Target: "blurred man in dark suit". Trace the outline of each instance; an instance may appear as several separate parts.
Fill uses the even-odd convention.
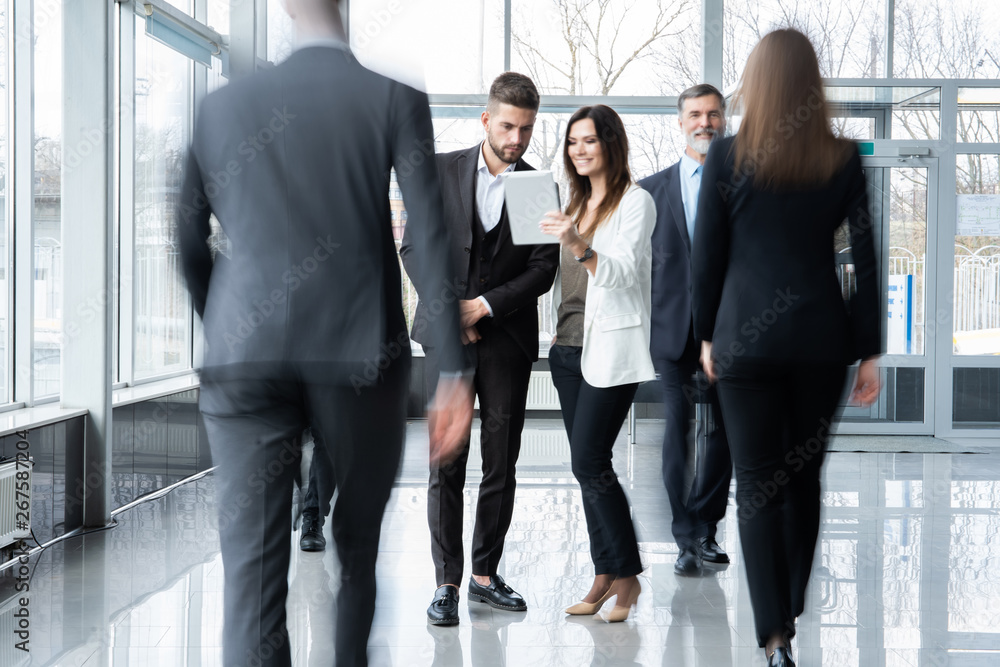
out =
[[[451,457],[471,422],[472,395],[464,379],[457,299],[444,282],[451,276],[427,95],[362,68],[347,48],[336,0],[285,0],[297,29],[298,49],[279,66],[236,81],[205,98],[196,123],[179,206],[177,230],[185,279],[207,336],[200,404],[218,470],[221,545],[225,575],[224,667],[290,666],[285,606],[290,545],[292,483],[300,458],[299,437],[308,426],[326,443],[339,491],[330,521],[342,572],[337,604],[336,663],[339,667],[367,665],[366,647],[375,607],[375,565],[382,517],[398,468],[404,436],[410,357],[388,198],[391,167],[396,169],[419,252],[411,269],[436,305],[426,333],[440,349],[442,379],[430,414],[432,459]],[[213,212],[230,241],[230,256],[213,258],[208,240]]]
[[[461,330],[470,366],[475,366],[474,385],[479,397],[483,467],[473,533],[469,598],[506,611],[526,611],[526,602],[497,572],[514,507],[515,467],[519,453],[532,363],[538,358],[537,298],[551,288],[558,263],[558,245],[516,245],[512,242],[504,201],[504,176],[510,172],[534,169],[521,158],[529,144],[540,102],[535,84],[522,74],[507,71],[493,81],[482,120],[486,139],[470,148],[438,155],[437,162],[442,184],[449,253],[454,271],[450,279],[460,291]],[[438,588],[427,613],[431,624],[450,625],[458,623],[458,592],[464,569],[463,530],[464,489],[469,446],[468,440],[454,464],[443,468],[432,464],[428,492],[428,516]],[[420,296],[412,337],[423,345],[428,371],[428,393],[433,392],[441,353],[423,331],[434,312],[431,290],[411,270],[427,259],[421,256],[422,229],[407,225],[400,252]]]
[[[677,574],[688,576],[701,574],[703,562],[728,564],[729,558],[716,541],[717,524],[724,518],[732,472],[732,463],[715,388],[695,381],[700,349],[693,337],[691,254],[702,169],[711,142],[725,133],[725,101],[720,92],[712,85],[702,84],[685,90],[678,98],[679,123],[687,144],[679,162],[639,182],[653,196],[657,211],[657,220],[652,239],[653,262],[652,281],[651,354],[664,391],[666,426],[662,454],[663,475],[672,511],[672,531],[680,552],[674,569]],[[699,457],[693,479],[687,479],[688,461],[687,436],[690,430],[691,407],[700,390],[707,391],[715,427],[707,436],[703,456]]]

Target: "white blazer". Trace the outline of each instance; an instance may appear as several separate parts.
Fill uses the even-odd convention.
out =
[[[656,217],[655,203],[647,191],[633,184],[625,193],[618,207],[607,220],[598,227],[591,245],[598,257],[597,274],[588,273],[581,368],[584,379],[593,387],[606,387],[641,382],[654,379],[655,373],[649,350],[650,336],[651,284],[651,237]],[[557,272],[553,290],[553,322],[558,322],[558,308],[561,301],[561,279]]]

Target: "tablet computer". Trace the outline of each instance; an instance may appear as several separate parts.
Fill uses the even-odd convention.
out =
[[[538,227],[548,211],[561,210],[558,187],[551,172],[543,171],[519,171],[508,173],[504,178],[505,202],[513,244],[518,245],[547,244],[559,244],[558,238],[542,232]]]

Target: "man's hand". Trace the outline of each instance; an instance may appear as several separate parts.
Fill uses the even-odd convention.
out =
[[[712,343],[709,341],[702,341],[700,360],[703,370],[710,383],[714,383],[716,381],[717,377],[715,373],[711,354],[712,352]]]
[[[850,395],[849,402],[855,402],[865,407],[871,405],[877,398],[880,392],[881,385],[877,361],[877,357],[869,357],[860,364],[853,389]]]
[[[470,433],[474,403],[471,379],[459,378],[441,378],[438,383],[434,398],[428,411],[430,446],[429,450],[431,467],[445,466],[456,458]]]
[[[461,330],[461,336],[463,345],[468,345],[476,342],[480,340],[481,336],[475,326],[471,326]]]
[[[461,300],[459,304],[460,308],[460,325],[463,330],[473,326],[481,319],[489,315],[489,311],[481,300],[477,298],[470,300]]]

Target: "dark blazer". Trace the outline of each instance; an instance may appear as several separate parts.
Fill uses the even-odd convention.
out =
[[[388,190],[393,166],[406,201],[417,261],[408,268],[429,291],[441,291],[453,272],[448,252],[437,169],[433,159],[433,132],[426,94],[364,69],[345,48],[311,47],[297,51],[276,67],[233,82],[206,97],[199,110],[179,204],[177,231],[183,272],[206,335],[205,371],[268,377],[292,370],[308,381],[347,383],[377,373],[384,364],[410,352],[400,294],[400,273],[391,226]],[[442,347],[441,370],[462,370],[457,307],[449,302],[429,324],[426,336]],[[209,245],[211,213],[215,213],[230,242],[230,256],[215,262]]]
[[[494,248],[491,283],[496,286],[483,294],[493,311],[493,325],[503,327],[532,361],[538,360],[538,324],[537,299],[551,288],[559,261],[559,248],[557,244],[527,245],[513,245],[504,207],[500,223],[499,236]],[[453,270],[448,280],[458,298],[464,298],[466,293],[472,242],[472,223],[476,216],[476,175],[481,143],[471,148],[437,155],[437,165],[441,180],[444,204],[444,217],[448,233],[448,252]],[[410,268],[422,252],[417,245],[422,231],[407,222],[400,251],[404,267],[416,286],[420,300],[415,314],[411,336],[419,343],[434,345],[426,332],[434,319],[431,315],[432,292]],[[519,159],[514,170],[534,170],[525,161]]]
[[[714,359],[724,361],[727,355],[772,361],[847,362],[878,354],[881,348],[876,260],[865,181],[858,153],[854,153],[828,184],[792,191],[776,192],[755,188],[751,178],[734,175],[732,147],[739,136],[713,141],[705,164],[696,225],[694,264],[694,322],[696,339],[712,341]],[[834,232],[846,219],[849,224],[857,288],[849,304],[845,304],[834,263]]]
[[[652,273],[651,294],[652,302],[650,347],[651,357],[658,360],[678,361],[682,356],[691,333],[692,321],[692,293],[691,244],[688,234],[680,184],[679,162],[642,180],[638,184],[650,193],[656,206],[656,222],[651,239],[652,253]]]

